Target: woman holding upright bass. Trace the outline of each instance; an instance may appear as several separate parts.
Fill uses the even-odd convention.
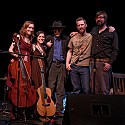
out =
[[[32,51],[32,40],[34,36],[34,23],[31,21],[26,21],[23,25],[19,32],[19,34],[15,33],[13,35],[13,41],[10,46],[9,51],[13,58],[10,62],[9,66],[8,67],[8,75],[7,84],[10,88],[9,93],[9,98],[12,103],[13,107],[13,108],[18,107],[15,109],[20,109],[16,111],[14,109],[13,114],[19,114],[14,116],[17,117],[17,115],[19,119],[25,119],[26,117],[25,111],[26,111],[35,104],[36,100],[36,92],[33,85],[32,86],[31,77],[31,62],[30,55]]]

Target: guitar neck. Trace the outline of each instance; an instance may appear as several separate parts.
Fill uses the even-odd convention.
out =
[[[41,74],[42,78],[41,76],[42,80],[43,90],[44,98],[47,98],[46,89],[45,76],[44,72],[45,74],[44,69],[42,66],[41,70]]]

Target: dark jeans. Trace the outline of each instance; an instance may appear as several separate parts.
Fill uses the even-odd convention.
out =
[[[89,93],[89,89],[90,77],[90,70],[89,66],[79,66],[72,64],[71,66],[72,70],[70,72],[71,82],[73,86],[73,93],[78,94],[82,93],[87,94]]]

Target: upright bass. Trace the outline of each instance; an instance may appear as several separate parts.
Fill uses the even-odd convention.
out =
[[[35,105],[36,99],[36,90],[35,90],[33,85],[32,84],[30,76],[31,76],[31,72],[30,63],[25,61],[24,60],[22,56],[24,56],[21,53],[20,46],[20,42],[21,38],[19,35],[20,39],[16,37],[14,40],[15,43],[16,41],[16,45],[18,50],[18,58],[14,60],[14,61],[10,63],[9,67],[9,71],[10,77],[12,83],[10,95],[10,98],[13,104],[18,107],[28,107],[33,105],[34,103]],[[22,41],[21,42],[22,44]]]

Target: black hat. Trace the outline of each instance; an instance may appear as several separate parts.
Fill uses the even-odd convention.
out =
[[[54,28],[64,28],[66,26],[63,26],[61,21],[54,21],[52,26],[49,27]]]

